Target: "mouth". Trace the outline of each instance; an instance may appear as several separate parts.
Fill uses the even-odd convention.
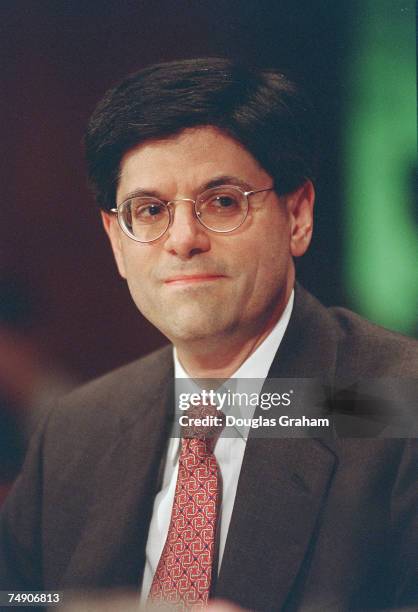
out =
[[[224,275],[216,274],[192,274],[188,275],[179,275],[168,278],[164,282],[165,285],[173,286],[193,284],[202,283],[208,283],[216,281],[220,279],[225,278]]]

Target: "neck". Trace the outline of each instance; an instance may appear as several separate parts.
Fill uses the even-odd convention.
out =
[[[212,338],[194,343],[176,344],[178,358],[186,372],[193,378],[204,378],[227,379],[249,358],[269,335],[281,317],[291,295],[286,293],[284,300],[279,303],[274,310],[270,313],[257,325],[244,330],[240,329],[238,333],[225,334],[220,338]]]

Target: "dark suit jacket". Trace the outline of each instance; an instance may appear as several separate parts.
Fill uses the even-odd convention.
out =
[[[214,593],[250,609],[318,612],[418,606],[418,462],[417,441],[405,439],[250,439],[247,444],[220,574]],[[35,436],[22,473],[3,510],[0,526],[0,589],[68,589],[137,586],[143,574],[146,543],[150,519],[173,410],[173,366],[170,346],[116,371],[77,390],[55,407]],[[343,377],[348,381],[381,376],[409,377],[417,375],[418,351],[416,342],[374,326],[345,309],[326,309],[299,286],[290,323],[268,376],[273,377]]]

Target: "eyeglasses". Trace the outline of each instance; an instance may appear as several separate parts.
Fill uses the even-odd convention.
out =
[[[274,190],[274,187],[256,190],[244,191],[235,185],[224,185],[206,190],[197,196],[195,200],[188,198],[181,198],[169,201],[163,201],[157,198],[149,196],[135,196],[124,201],[116,208],[109,209],[111,213],[117,214],[118,222],[122,230],[129,238],[142,243],[149,243],[160,239],[171,225],[174,217],[173,205],[179,201],[191,202],[194,206],[194,213],[199,223],[207,229],[217,233],[226,233],[234,231],[243,224],[248,214],[249,206],[249,197],[255,194]]]

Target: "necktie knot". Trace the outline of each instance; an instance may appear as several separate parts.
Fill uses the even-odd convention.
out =
[[[183,426],[181,431],[184,445],[185,440],[195,440],[194,444],[190,446],[190,450],[199,448],[206,449],[206,452],[212,452],[217,440],[221,434],[225,426],[225,415],[213,405],[201,404],[197,406],[193,406],[188,410],[187,417],[187,424]]]

